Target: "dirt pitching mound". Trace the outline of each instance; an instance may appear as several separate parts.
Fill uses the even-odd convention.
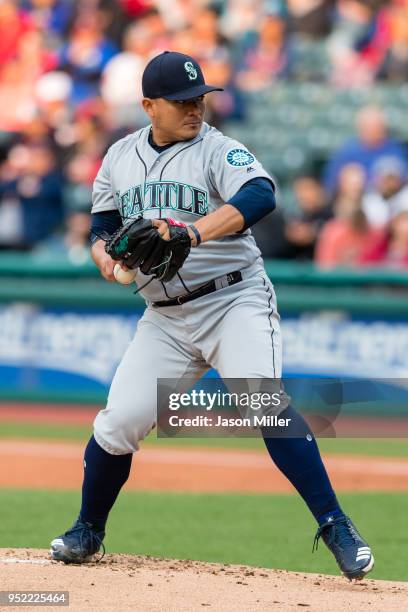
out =
[[[408,593],[408,583],[368,580],[351,583],[344,578],[315,574],[305,574],[250,567],[125,555],[107,555],[101,562],[78,566],[63,564],[49,560],[48,551],[24,549],[0,549],[1,590],[36,591],[50,591],[61,590],[69,592],[69,608],[51,606],[53,610],[85,611],[89,612],[158,611],[174,612],[202,610],[206,608],[219,612],[246,612],[271,610],[284,611],[298,611],[303,608],[316,612],[350,612],[367,609],[371,612],[402,611],[407,609]],[[24,605],[24,611],[39,609]]]

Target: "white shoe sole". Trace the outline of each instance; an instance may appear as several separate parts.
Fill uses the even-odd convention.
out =
[[[362,570],[365,574],[369,572],[373,569],[374,565],[374,557],[372,554],[371,557],[370,561],[366,567]]]
[[[78,555],[73,555],[67,547],[63,543],[60,539],[56,539],[51,542],[51,547],[49,551],[51,558],[56,561],[60,561],[66,563],[73,563],[80,564],[89,562],[92,558],[92,555],[85,557],[78,557]]]
[[[366,574],[367,574],[373,569],[375,560],[373,555],[371,555],[371,558],[368,564],[361,570],[360,571],[364,574],[357,577],[351,577],[347,576],[344,572],[343,574],[347,579],[351,581],[353,580],[360,581],[358,580],[363,580]]]

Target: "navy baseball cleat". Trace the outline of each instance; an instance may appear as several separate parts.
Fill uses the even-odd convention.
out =
[[[102,541],[105,535],[105,531],[98,531],[94,529],[91,523],[83,522],[80,516],[71,528],[62,535],[54,539],[51,543],[50,552],[52,559],[69,563],[85,563],[91,560],[91,557],[99,551],[101,547],[103,551],[102,556],[98,561],[102,559],[105,553],[105,548]]]
[[[334,555],[339,566],[344,576],[351,580],[361,580],[374,567],[374,558],[370,548],[360,535],[349,517],[343,515],[336,517],[331,517],[323,524],[318,529],[314,540],[313,551],[318,548],[318,542],[321,536],[326,545]]]

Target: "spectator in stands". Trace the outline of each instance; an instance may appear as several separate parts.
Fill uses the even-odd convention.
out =
[[[17,3],[12,0],[3,0],[0,3],[0,66],[5,66],[5,64],[16,56],[19,42],[22,36],[27,33],[34,30],[34,24],[29,14],[25,11],[21,10]]]
[[[208,60],[228,53],[224,38],[220,35],[217,12],[209,8],[205,8],[197,11],[196,17],[191,25],[191,30],[194,46],[195,57],[200,61]]]
[[[397,214],[391,221],[389,225],[376,240],[374,240],[370,248],[363,252],[358,262],[361,265],[375,265],[402,268],[400,267],[408,268],[408,209]]]
[[[361,167],[357,164],[350,164],[342,168],[339,179],[338,192],[333,204],[334,218],[326,223],[323,227],[316,246],[315,262],[318,266],[328,268],[338,266],[350,266],[357,265],[368,248],[379,234],[376,230],[372,229],[368,223],[362,207],[362,198],[365,176]]]
[[[79,2],[74,4],[78,6],[83,5],[85,11],[93,10],[97,7],[102,19],[104,35],[107,39],[113,43],[118,50],[121,48],[125,30],[134,17],[129,14],[127,14],[125,8],[120,0],[80,0]],[[77,9],[76,13],[78,16],[79,12]],[[140,15],[144,12],[144,8]]]
[[[90,253],[90,245],[89,241],[91,218],[88,210],[73,210],[69,211],[66,222],[66,231],[64,235],[63,243],[67,257],[74,263],[78,264],[91,260]]]
[[[30,121],[36,112],[36,106],[34,96],[37,81],[45,71],[52,69],[56,60],[52,53],[46,51],[43,44],[43,37],[40,31],[32,29],[21,35],[15,46],[15,52],[12,59],[0,66],[0,105],[1,109],[0,120],[0,129],[10,131],[23,129],[26,123]]]
[[[207,7],[197,12],[196,17],[190,26],[176,32],[172,37],[171,48],[179,52],[194,55],[199,61],[206,80],[224,89],[222,92],[215,92],[213,97],[207,99],[207,120],[211,125],[218,126],[226,119],[242,119],[244,111],[243,97],[236,84],[230,53],[225,37],[221,34],[217,12],[212,8]]]
[[[83,154],[92,160],[92,181],[100,166],[102,158],[110,143],[110,139],[115,137],[110,125],[105,106],[100,99],[92,99],[80,104],[69,120],[62,113],[60,126],[53,126],[52,134],[56,147],[56,153],[60,167],[64,167],[77,154]],[[59,117],[57,112],[53,118]],[[86,167],[90,167],[87,162]]]
[[[252,228],[252,232],[264,258],[277,259],[286,259],[313,260],[316,241],[323,224],[333,216],[327,202],[327,197],[320,183],[314,176],[304,175],[296,178],[294,182],[294,189],[298,211],[286,220],[279,208]]]
[[[383,112],[378,107],[368,106],[360,109],[356,120],[357,136],[344,144],[342,148],[334,154],[324,170],[324,184],[327,191],[331,196],[336,192],[340,171],[347,165],[351,163],[358,163],[364,169],[366,184],[372,179],[372,170],[376,161],[385,156],[392,156],[406,162],[407,154],[402,144],[389,136],[385,117]]]
[[[245,117],[246,107],[244,98],[240,90],[236,84],[230,60],[227,51],[220,51],[219,55],[200,62],[205,78],[206,82],[210,82],[224,91],[216,92],[207,100],[207,122],[215,127],[220,127],[225,120],[241,120]]]
[[[358,86],[372,82],[378,69],[382,62],[387,50],[389,43],[388,15],[386,11],[379,10],[384,0],[338,0],[334,30],[328,39],[327,44],[332,63],[332,72],[331,79],[334,84],[347,88]]]
[[[77,18],[70,37],[61,50],[59,60],[59,68],[71,75],[73,84],[71,100],[75,105],[85,100],[99,95],[99,84],[102,72],[108,62],[118,51],[115,45],[104,36],[104,23],[100,12],[95,11],[94,13],[87,13]]]
[[[335,0],[288,0],[287,3],[290,62],[288,75],[290,79],[305,81],[318,81],[325,80],[330,69],[330,63],[324,37],[330,33],[332,26]]]
[[[130,24],[125,32],[123,42],[123,51],[116,55],[108,62],[103,71],[101,89],[102,97],[111,109],[115,126],[128,125],[135,129],[145,124],[145,115],[139,104],[142,98],[141,77],[145,66],[151,57],[171,46],[169,39],[165,34],[164,25],[159,14],[151,14]]]
[[[21,234],[19,247],[26,249],[32,248],[35,244],[47,237],[63,220],[62,197],[62,178],[55,164],[55,157],[52,149],[47,144],[32,144],[28,146],[19,145],[18,149],[11,149],[9,156],[8,168],[0,184],[0,199],[17,201],[21,216]]]
[[[23,0],[20,4],[24,10],[28,12],[33,23],[38,30],[42,31],[47,38],[47,48],[54,48],[59,45],[68,31],[75,9],[75,3],[70,0]]]
[[[94,160],[91,156],[84,153],[76,153],[65,166],[65,180],[63,190],[63,202],[65,211],[71,209],[90,212],[91,208],[92,185],[96,175],[97,170],[95,165]]]
[[[128,17],[133,19],[138,18],[142,15],[149,9],[151,8],[151,0],[118,0],[118,2],[122,7],[125,12],[128,16]]]
[[[154,0],[153,5],[159,12],[165,24],[166,30],[171,33],[173,33],[180,29],[184,29],[189,26],[190,26],[194,19],[195,13],[197,6],[196,2],[192,2],[191,0]]]
[[[294,182],[294,191],[298,210],[296,214],[286,221],[284,233],[289,248],[288,253],[289,258],[313,260],[315,247],[318,236],[322,227],[332,216],[332,212],[327,201],[327,197],[321,184],[314,176],[307,175],[296,178]]]
[[[42,116],[39,114],[33,117],[24,127],[20,132],[18,136],[18,141],[27,145],[34,145],[46,143],[47,144],[52,142],[52,135],[49,126]]]
[[[398,6],[390,8],[390,20],[391,40],[388,49],[378,73],[378,78],[392,82],[395,81],[403,83],[408,81],[408,12],[406,4],[405,6]]]
[[[333,210],[338,206],[341,206],[343,201],[359,202],[363,197],[365,186],[365,172],[363,167],[357,163],[350,163],[341,168],[336,191],[331,201],[331,206]]]
[[[321,39],[328,35],[331,31],[333,20],[333,15],[335,4],[335,0],[287,0],[287,7],[289,19],[289,31],[307,39]]]
[[[90,253],[89,237],[90,229],[90,219],[89,208],[87,211],[79,209],[77,210],[73,209],[68,211],[65,221],[65,232],[60,231],[52,234],[46,239],[38,244],[35,248],[33,252],[37,257],[63,256],[67,257],[72,263],[79,265],[91,260]]]
[[[377,161],[373,169],[373,189],[369,191],[364,195],[363,202],[363,208],[369,223],[374,227],[381,227],[387,224],[397,213],[408,210],[408,202],[407,165],[398,158],[390,157],[384,157]]]
[[[38,112],[38,116],[48,128],[52,135],[52,139],[58,148],[63,148],[70,145],[73,139],[72,110],[68,102],[72,89],[72,80],[69,75],[61,71],[52,71],[44,74],[37,81],[35,91],[35,96]]]
[[[35,112],[35,106],[33,100],[33,89],[34,85],[32,80],[25,81],[23,77],[23,72],[22,67],[16,57],[0,66],[0,131],[5,132],[17,132],[23,129],[24,125],[30,120]]]
[[[286,240],[284,231],[285,227],[285,219],[281,209],[277,208],[270,214],[265,217],[251,228],[251,232],[255,239],[257,245],[264,259],[289,259],[290,248]],[[279,195],[277,199],[279,200]]]
[[[264,13],[264,8],[265,0],[253,0],[249,3],[248,0],[226,0],[223,4],[220,26],[223,35],[239,47],[246,44],[246,40],[250,37],[257,31],[261,17]]]
[[[172,50],[188,55],[192,55],[194,52],[194,43],[193,32],[191,28],[187,27],[179,30],[173,34],[171,41],[171,46]]]
[[[23,242],[22,237],[22,213],[20,201],[16,195],[15,190],[9,190],[8,187],[17,177],[19,169],[25,162],[24,157],[26,158],[26,149],[18,145],[13,145],[10,140],[1,149],[0,178],[0,249],[15,249],[21,247]]]
[[[286,75],[289,69],[289,56],[288,43],[285,34],[286,28],[286,24],[283,18],[278,14],[271,14],[267,15],[262,19],[257,40],[254,46],[248,49],[243,59],[242,66],[242,70],[238,71],[237,81],[240,88],[245,91],[259,91],[269,86],[273,81]]]

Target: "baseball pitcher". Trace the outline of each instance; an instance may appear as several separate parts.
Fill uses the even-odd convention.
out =
[[[82,504],[75,524],[51,543],[51,558],[67,563],[88,561],[102,547],[108,515],[129,474],[133,453],[139,449],[139,442],[155,427],[157,416],[157,378],[198,379],[210,368],[215,368],[224,379],[280,379],[282,372],[282,342],[275,293],[249,228],[275,208],[275,189],[273,181],[257,159],[243,144],[227,137],[204,121],[205,96],[218,88],[206,84],[199,64],[191,57],[177,52],[164,52],[151,60],[143,74],[143,106],[151,124],[118,141],[108,150],[94,184],[92,215],[92,257],[106,281],[115,280],[114,266],[119,263],[126,272],[132,270],[147,307],[134,336],[117,369],[111,385],[106,407],[96,416],[93,434],[85,450]],[[316,546],[321,537],[334,555],[342,573],[350,579],[361,579],[373,568],[374,560],[371,550],[340,506],[322,462],[315,438],[301,415],[288,404],[282,404],[281,414],[292,427],[293,436],[272,436],[267,427],[261,430],[270,457],[300,494],[317,521]]]

